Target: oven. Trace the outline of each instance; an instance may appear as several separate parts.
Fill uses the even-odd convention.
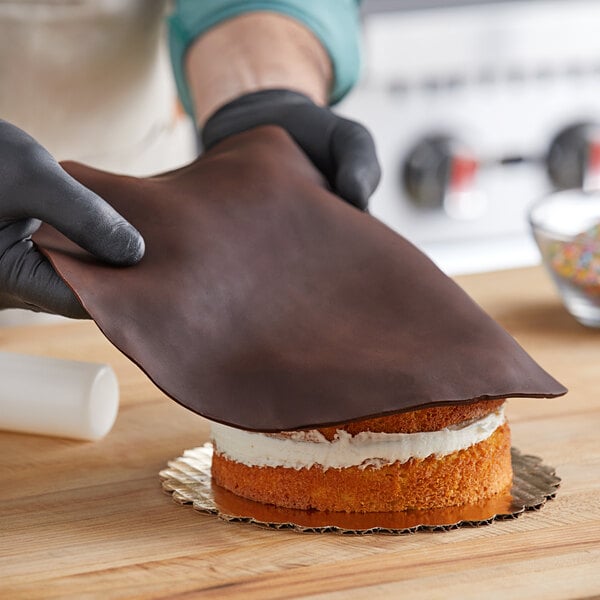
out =
[[[478,2],[411,0],[367,0],[364,4],[364,62],[362,79],[356,89],[339,105],[339,112],[364,123],[374,134],[383,170],[383,179],[371,202],[372,213],[421,248],[447,273],[456,274],[535,264],[539,258],[528,229],[527,210],[534,200],[553,190],[575,187],[598,188],[600,184],[600,3],[595,0],[545,0]]]

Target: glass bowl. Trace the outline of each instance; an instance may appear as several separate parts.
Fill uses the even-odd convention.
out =
[[[600,328],[600,192],[587,192],[580,190],[568,190],[552,194],[535,203],[530,210],[529,219],[535,239],[540,250],[544,264],[555,283],[566,307],[570,314],[581,323],[587,326]]]

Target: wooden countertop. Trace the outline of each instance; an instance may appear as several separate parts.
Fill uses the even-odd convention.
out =
[[[516,399],[509,401],[508,415],[512,425],[514,445],[526,453],[538,454],[564,479],[556,499],[537,512],[528,513],[517,520],[498,522],[486,527],[396,537],[381,535],[354,537],[263,530],[247,524],[231,524],[178,505],[162,492],[157,475],[169,459],[207,440],[207,422],[170,401],[100,335],[92,323],[81,323],[0,329],[1,350],[112,363],[122,386],[121,410],[113,431],[102,442],[88,443],[0,432],[0,598],[144,598],[187,597],[260,599],[309,597],[322,599],[363,598],[585,598],[600,593],[600,332],[583,328],[566,314],[544,273],[538,268],[462,277],[459,282],[494,317],[509,330],[540,363],[571,390],[568,397],[554,400]]]

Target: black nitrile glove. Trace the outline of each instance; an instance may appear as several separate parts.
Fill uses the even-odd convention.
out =
[[[29,237],[39,228],[41,221],[49,223],[79,245],[106,262],[118,265],[133,265],[143,257],[144,242],[137,230],[132,226],[101,198],[68,175],[45,149],[19,128],[0,120],[0,308],[25,308],[36,311],[54,313],[76,318],[87,318],[87,314],[72,292],[60,278],[45,257],[37,249]]]
[[[306,96],[293,91],[273,89],[247,94],[223,106],[208,119],[202,132],[203,148],[208,149],[226,137],[248,130],[257,126],[271,124],[279,126],[286,130],[328,180],[333,191],[350,203],[363,210],[367,209],[369,199],[377,186],[381,174],[373,140],[367,129],[358,123],[338,116],[328,108],[319,107]]]

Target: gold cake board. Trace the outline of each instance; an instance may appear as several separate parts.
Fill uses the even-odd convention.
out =
[[[183,455],[168,463],[168,467],[159,473],[163,488],[178,504],[191,505],[199,512],[213,514],[226,521],[251,523],[263,527],[274,529],[289,529],[304,533],[369,534],[373,533],[398,534],[413,533],[419,531],[443,531],[466,526],[480,526],[490,524],[495,520],[516,518],[527,511],[539,509],[555,495],[561,479],[555,475],[555,468],[544,465],[539,457],[524,454],[512,447],[513,485],[509,493],[499,495],[478,504],[427,510],[413,510],[385,513],[353,513],[310,511],[283,508],[252,501],[236,495],[213,483],[211,477],[212,445],[208,443],[201,447],[186,450]]]

